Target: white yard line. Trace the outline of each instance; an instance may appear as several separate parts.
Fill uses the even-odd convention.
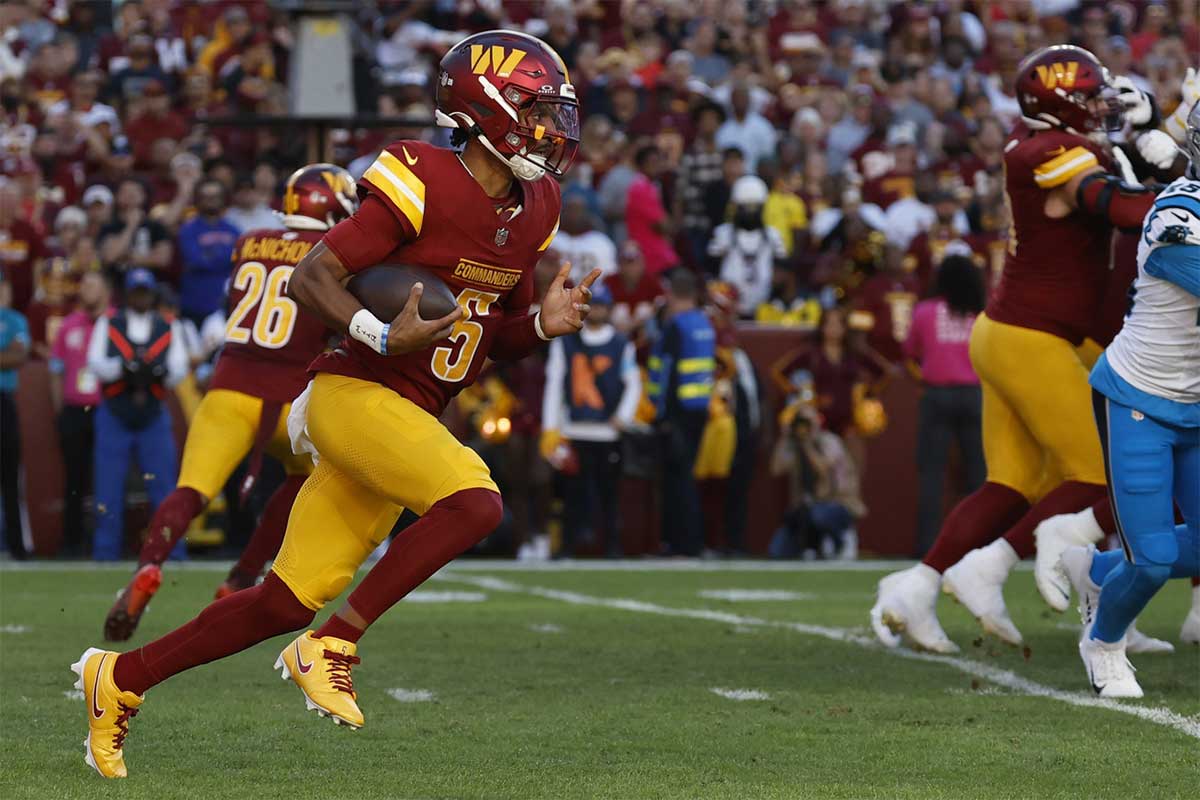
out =
[[[434,692],[428,690],[418,689],[392,688],[385,690],[387,694],[397,701],[405,703],[428,702],[432,702],[436,700],[436,696]]]
[[[1027,695],[1047,698],[1079,707],[1098,708],[1130,715],[1175,730],[1200,740],[1200,719],[1184,716],[1168,709],[1123,703],[1078,692],[1070,692],[1043,685],[1005,669],[960,657],[922,653],[902,648],[889,649],[881,646],[875,639],[844,628],[813,625],[797,622],[769,620],[707,609],[670,607],[633,599],[599,597],[544,587],[523,585],[495,577],[443,573],[438,577],[443,580],[465,583],[485,590],[527,594],[575,605],[599,607],[663,616],[703,620],[736,626],[780,628],[862,647],[908,659],[944,665],[989,682]]]
[[[738,701],[758,701],[770,699],[770,695],[763,691],[748,689],[731,689],[714,687],[710,689],[710,692],[727,699]]]

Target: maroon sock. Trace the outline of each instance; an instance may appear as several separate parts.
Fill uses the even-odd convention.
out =
[[[192,521],[203,509],[206,503],[204,497],[194,489],[186,487],[178,487],[170,493],[155,511],[149,526],[149,531],[139,556],[139,566],[150,563],[163,564],[176,544],[184,535]]]
[[[1200,576],[1196,577],[1192,577],[1191,582],[1193,587],[1198,586],[1200,586]]]
[[[285,533],[292,505],[306,478],[303,474],[288,477],[273,493],[267,502],[257,526],[234,568],[244,575],[256,578],[260,575],[266,562],[277,554]]]
[[[357,643],[365,630],[356,627],[345,620],[339,614],[334,614],[315,632],[315,636],[321,638],[329,636],[351,642]]]
[[[1068,481],[1061,484],[1028,510],[1006,533],[1004,537],[1021,559],[1028,558],[1036,552],[1034,529],[1043,521],[1055,515],[1077,512],[1090,507],[1106,494],[1106,486],[1072,481]]]
[[[1092,505],[1093,514],[1098,525],[1105,535],[1113,535],[1116,531],[1116,524],[1109,495],[1105,492],[1104,496]]]
[[[262,584],[230,595],[209,605],[194,619],[162,637],[138,649],[120,655],[114,664],[114,680],[119,688],[140,695],[153,686],[184,670],[237,653],[271,637],[303,628],[312,621],[315,613],[302,604],[274,573],[270,573]]]
[[[1029,507],[1029,503],[1018,491],[997,483],[986,482],[977,490],[958,503],[947,516],[933,546],[922,561],[940,573],[957,562],[971,550],[988,544],[1001,536]]]
[[[348,599],[349,605],[370,624],[388,609],[451,560],[490,534],[500,522],[503,509],[500,495],[488,489],[474,488],[459,491],[435,503],[422,517],[393,540],[383,558],[375,564]]]

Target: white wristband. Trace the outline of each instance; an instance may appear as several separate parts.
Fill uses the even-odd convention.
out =
[[[376,317],[368,310],[364,308],[355,313],[348,327],[348,331],[351,337],[367,345],[380,354],[387,355],[387,336],[390,325],[384,323]]]
[[[539,338],[545,341],[551,341],[552,338],[545,334],[540,321],[541,312],[539,310],[536,315],[534,321],[535,331]]]

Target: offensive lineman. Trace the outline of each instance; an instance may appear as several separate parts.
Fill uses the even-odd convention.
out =
[[[295,171],[286,183],[283,201],[282,229],[258,229],[245,232],[235,244],[229,294],[231,313],[226,323],[225,340],[213,377],[188,432],[177,487],[155,510],[135,573],[105,617],[104,638],[112,642],[129,640],[149,602],[161,585],[163,564],[190,524],[228,480],[236,466],[251,453],[249,480],[252,484],[264,450],[281,462],[288,476],[267,502],[261,520],[241,557],[217,592],[217,598],[254,584],[267,560],[278,551],[293,501],[313,467],[307,455],[293,455],[285,426],[291,403],[307,383],[307,365],[327,347],[328,331],[320,317],[302,310],[286,294],[293,268],[337,222],[350,216],[357,206],[352,176],[342,168],[329,164],[313,164]],[[244,482],[241,492],[245,495],[251,486]]]
[[[288,293],[347,336],[337,349],[314,360],[309,388],[294,402],[289,424],[294,446],[319,453],[317,466],[297,497],[280,553],[263,583],[214,602],[195,619],[156,641],[125,655],[89,648],[74,665],[88,710],[87,762],[105,777],[124,777],[123,743],[146,690],[179,672],[240,651],[268,638],[307,627],[320,607],[341,593],[405,506],[422,517],[395,539],[344,604],[317,632],[306,631],[284,650],[276,664],[299,686],[309,707],[355,728],[364,724],[351,679],[358,639],[373,621],[445,564],[489,534],[500,521],[503,506],[496,486],[478,455],[455,439],[437,418],[451,397],[475,379],[486,358],[519,359],[547,340],[581,329],[596,269],[573,289],[564,288],[569,265],[560,270],[535,316],[531,314],[534,264],[549,246],[558,226],[561,192],[554,178],[565,174],[578,148],[579,125],[574,87],[557,52],[532,36],[504,30],[472,35],[451,48],[440,64],[436,118],[466,144],[461,153],[414,141],[396,141],[384,151],[359,181],[364,200],[353,216],[334,227],[296,268]],[[430,268],[457,293],[459,307],[438,320],[422,320],[417,311],[422,285],[415,283],[403,311],[389,324],[375,318],[342,285],[349,274],[386,261]]]

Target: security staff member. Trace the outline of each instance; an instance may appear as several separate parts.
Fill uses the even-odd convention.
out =
[[[707,315],[698,307],[700,291],[696,276],[684,270],[676,270],[671,277],[662,332],[655,344],[649,363],[648,395],[655,405],[664,454],[662,520],[663,539],[672,554],[699,555],[703,545],[703,522],[699,496],[693,472],[714,386],[715,352],[715,333]]]
[[[180,324],[156,311],[156,280],[149,270],[138,268],[127,271],[125,282],[125,304],[109,317],[97,321],[89,343],[88,367],[102,384],[102,401],[95,418],[95,457],[94,476],[97,517],[93,554],[96,560],[116,560],[122,555],[125,484],[131,457],[135,455],[153,505],[159,505],[176,484],[177,456],[169,413],[164,403],[168,389],[181,382],[188,372],[188,357]],[[184,553],[182,539],[176,556]]]

